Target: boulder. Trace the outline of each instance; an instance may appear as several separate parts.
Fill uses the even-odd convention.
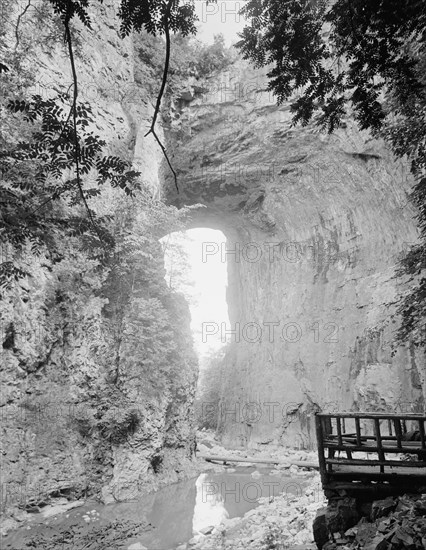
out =
[[[236,517],[232,518],[228,518],[222,521],[222,523],[225,527],[227,529],[231,529],[235,527],[241,520],[241,517]]]
[[[180,95],[180,99],[186,101],[192,101],[194,98],[195,97],[192,91],[188,89],[189,90],[184,90]]]
[[[364,546],[364,550],[387,550],[388,546],[388,544],[386,536],[382,535],[377,535],[369,542]]]
[[[370,523],[364,518],[357,524],[356,540],[361,546],[364,545],[371,539],[375,536],[376,532],[376,526]]]
[[[375,501],[372,503],[371,516],[372,522],[379,518],[387,516],[396,509],[397,505],[397,501],[391,497],[381,500]]]
[[[416,515],[422,516],[426,516],[426,500],[419,500],[415,502],[414,507],[414,511]]]
[[[414,532],[408,527],[401,527],[397,528],[395,533],[391,540],[392,544],[395,544],[395,546],[406,548],[414,548]]]
[[[329,540],[326,519],[326,509],[325,507],[318,510],[315,518],[313,524],[313,533],[314,539],[318,549],[322,550],[324,546]]]
[[[208,535],[212,533],[214,529],[214,526],[209,526],[202,528],[199,532],[204,535]]]
[[[195,536],[188,541],[188,545],[193,546],[194,546],[200,542],[201,542],[204,537],[205,536],[200,534]]]
[[[357,524],[360,518],[356,505],[356,501],[354,498],[347,497],[333,502],[326,508],[326,520],[327,528],[330,533],[340,533],[342,534],[350,528]]]

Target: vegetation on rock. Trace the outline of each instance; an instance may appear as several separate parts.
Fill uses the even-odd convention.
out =
[[[166,93],[168,100],[178,98],[188,81],[192,79],[202,85],[205,79],[222,70],[226,69],[232,62],[232,55],[230,51],[225,45],[223,35],[219,34],[215,36],[213,44],[209,45],[201,43],[194,39],[178,34],[171,39],[172,48]],[[140,82],[146,81],[154,93],[158,86],[158,82],[161,77],[161,68],[164,55],[164,43],[162,39],[143,32],[135,37],[138,54],[141,64],[137,66],[136,80]]]
[[[69,483],[95,494],[112,478],[112,446],[131,446],[132,436],[140,437],[145,451],[137,472],[154,460],[150,474],[160,471],[156,460],[163,445],[182,450],[175,457],[192,456],[193,440],[191,405],[196,376],[196,362],[190,339],[187,307],[165,285],[163,258],[159,237],[180,228],[185,214],[154,197],[152,183],[133,168],[131,147],[124,151],[104,139],[102,126],[96,118],[100,106],[80,101],[77,93],[80,82],[73,58],[85,54],[87,32],[91,24],[90,17],[99,2],[42,0],[30,9],[15,13],[22,6],[10,3],[8,16],[17,15],[17,44],[6,43],[5,26],[0,31],[0,44],[2,49],[1,84],[5,92],[1,100],[0,161],[0,231],[2,243],[0,263],[2,311],[0,317],[4,360],[5,392],[1,403],[11,407],[3,443],[11,474],[4,483],[20,484],[34,503]],[[44,47],[49,34],[47,59],[54,64],[61,57],[65,31],[65,49],[74,79],[67,93],[60,84],[47,95],[31,93],[36,76],[31,55]],[[28,410],[43,406],[58,412],[36,424],[22,420],[14,409],[23,403]],[[31,43],[26,33],[40,16],[47,23]],[[174,30],[184,32],[180,9],[175,2],[171,10]],[[16,456],[25,457],[25,468],[39,471],[38,477],[29,479],[16,465]],[[137,19],[124,9],[121,20],[137,27]],[[27,434],[27,439],[15,437],[17,433]],[[54,45],[61,51],[55,59]],[[74,453],[79,459],[69,463]],[[136,487],[138,479],[128,482]]]
[[[198,394],[195,404],[195,412],[199,429],[217,430],[220,426],[220,409],[226,383],[226,362],[227,348],[222,348],[207,359],[205,367],[201,370]]]
[[[237,45],[246,59],[250,59],[258,67],[273,65],[269,73],[269,88],[276,96],[279,103],[290,99],[294,123],[305,125],[312,120],[322,128],[332,132],[344,123],[347,116],[354,117],[360,128],[371,130],[373,134],[386,140],[397,157],[408,157],[415,183],[410,199],[419,211],[417,217],[420,233],[420,244],[413,246],[401,264],[401,274],[408,275],[412,283],[412,289],[400,298],[399,314],[403,317],[397,338],[401,343],[410,339],[418,346],[425,346],[426,340],[426,83],[424,75],[426,56],[426,10],[423,0],[335,0],[249,0],[241,10],[250,22],[241,33],[241,40]]]

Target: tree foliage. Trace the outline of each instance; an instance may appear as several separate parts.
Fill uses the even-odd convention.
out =
[[[9,111],[35,128],[29,140],[18,142],[10,151],[3,151],[0,157],[0,169],[3,175],[0,185],[0,200],[2,208],[1,231],[16,255],[20,254],[26,246],[30,245],[31,251],[36,254],[45,249],[50,249],[53,255],[56,249],[55,243],[58,236],[66,237],[81,236],[84,247],[89,247],[96,253],[113,247],[113,238],[108,229],[110,217],[99,217],[90,208],[89,213],[95,226],[86,214],[72,208],[80,205],[82,199],[75,170],[75,152],[73,144],[76,138],[74,126],[69,119],[65,95],[55,99],[43,99],[39,96],[33,96],[31,100],[12,100],[6,105]],[[86,201],[101,194],[101,186],[108,182],[113,187],[120,188],[131,197],[139,187],[138,173],[132,169],[129,163],[117,157],[103,155],[104,141],[87,128],[93,120],[90,105],[80,103],[76,108],[77,113],[76,124],[78,130],[80,175],[91,177],[94,185],[85,187],[81,194]],[[1,283],[6,286],[13,277],[20,276],[20,271],[9,261],[0,266]]]
[[[221,403],[227,383],[227,372],[228,368],[226,357],[229,350],[226,346],[215,351],[206,359],[204,367],[200,369],[200,378],[198,394],[195,404],[196,419],[198,424],[199,429],[209,429],[216,430],[220,427],[221,411]]]
[[[66,43],[73,77],[72,90],[47,99],[38,95],[26,96],[22,87],[21,66],[16,51],[20,34],[18,27],[22,13],[18,15],[16,32],[17,42],[15,49],[0,67],[2,86],[6,91],[0,106],[5,123],[0,142],[0,201],[1,205],[0,230],[4,247],[8,249],[7,260],[0,263],[0,286],[7,287],[14,280],[27,275],[16,260],[28,245],[33,253],[48,251],[53,258],[57,252],[57,241],[72,236],[81,236],[84,247],[89,247],[95,255],[110,256],[114,247],[114,240],[111,230],[111,219],[106,216],[97,216],[94,208],[89,206],[90,201],[100,195],[102,186],[107,183],[131,196],[140,188],[139,175],[125,159],[103,153],[106,144],[93,130],[95,123],[90,105],[78,102],[78,76],[74,60],[74,39],[70,25],[74,19],[79,20],[85,28],[91,29],[90,7],[104,0],[46,0],[41,9],[49,6],[57,20]],[[167,29],[185,36],[196,31],[193,2],[182,3],[177,0],[148,0],[144,1],[122,0],[118,14],[121,36],[144,29],[154,36],[164,34]],[[12,139],[5,134],[14,126],[24,128],[23,135]],[[151,131],[155,134],[155,121],[160,108],[162,90],[158,97]],[[1,45],[6,50],[2,32]],[[31,83],[31,76],[27,75],[27,84]],[[166,156],[165,148],[157,138]]]
[[[267,0],[249,0],[242,10],[249,22],[241,34],[241,40],[237,45],[246,59],[250,59],[257,67],[269,66],[269,88],[276,96],[279,104],[289,99],[294,123],[308,124],[311,120],[331,133],[338,128],[347,116],[353,116],[361,129],[368,129],[387,140],[396,156],[409,158],[416,183],[410,197],[417,208],[421,244],[411,250],[402,264],[401,272],[415,279],[412,291],[402,297],[399,309],[403,321],[397,338],[403,342],[410,336],[418,346],[426,344],[425,317],[426,278],[424,272],[426,265],[426,39],[426,4],[421,0]]]
[[[119,16],[121,20],[121,32],[123,36],[127,36],[132,30],[139,32],[144,28],[149,33],[154,36],[165,34],[167,25],[175,34],[179,32],[184,36],[196,33],[195,23],[196,19],[195,12],[195,4],[192,2],[180,2],[180,0],[169,0],[165,1],[161,0],[122,0],[119,12]]]
[[[191,242],[191,240],[187,233],[170,233],[161,240],[162,247],[166,272],[166,280],[169,288],[181,293],[184,295],[187,302],[191,303],[192,297],[190,293],[194,286],[194,281],[190,276],[190,260],[188,250],[185,245]]]
[[[145,386],[138,389],[148,397],[154,394],[169,391],[180,378],[179,371],[181,367],[179,356],[188,352],[178,350],[181,339],[177,334],[174,324],[174,307],[171,289],[166,288],[164,277],[165,272],[161,244],[158,239],[166,232],[171,232],[182,228],[187,209],[179,211],[174,207],[164,205],[162,201],[153,199],[147,189],[142,189],[133,202],[117,209],[114,224],[114,233],[116,244],[112,266],[103,288],[103,294],[108,301],[104,309],[104,314],[114,341],[112,347],[116,352],[115,357],[111,358],[109,378],[110,382],[118,387],[123,387],[130,381],[136,389],[141,382]]]
[[[166,94],[167,99],[174,99],[178,97],[184,87],[192,80],[202,85],[204,80],[210,77],[215,73],[228,67],[232,62],[231,50],[225,46],[223,34],[215,35],[213,44],[204,44],[193,38],[177,34],[171,39],[172,48]],[[144,32],[135,37],[135,44],[141,63],[136,66],[135,78],[146,83],[154,91],[157,82],[161,79],[164,44],[161,37],[155,37]]]
[[[380,129],[387,114],[387,106],[380,95],[383,91],[396,97],[401,108],[409,97],[413,99],[424,93],[424,83],[418,71],[418,61],[409,46],[416,43],[421,50],[425,48],[426,11],[422,0],[374,0],[337,0],[333,3],[323,0],[250,0],[241,11],[250,21],[241,34],[242,39],[238,44],[245,58],[252,59],[257,66],[272,65],[269,87],[276,95],[279,103],[289,99],[297,91],[300,96],[291,103],[295,121],[306,125],[311,119],[314,112],[319,114],[319,123],[330,131],[334,130],[348,112],[349,104],[354,109],[355,117],[361,128]]]

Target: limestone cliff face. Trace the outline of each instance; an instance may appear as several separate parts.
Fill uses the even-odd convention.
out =
[[[122,257],[130,267],[124,274],[103,268],[80,252],[78,240],[63,243],[61,257],[51,259],[46,253],[34,257],[29,249],[20,261],[31,274],[1,296],[2,347],[1,351],[2,477],[2,512],[46,504],[51,497],[77,497],[83,494],[101,494],[105,501],[133,498],[137,493],[177,479],[190,470],[194,445],[194,433],[192,409],[197,373],[189,325],[189,311],[183,299],[169,292],[165,283],[161,245],[155,232],[144,228],[151,227],[145,201],[130,202],[114,190],[105,188],[101,196],[90,204],[99,213],[112,214],[118,225],[125,220],[129,239],[133,239],[132,255]],[[115,18],[119,2],[108,0],[97,6],[91,14],[93,30],[89,31],[76,24],[74,30],[80,100],[89,102],[93,109],[97,133],[107,142],[107,153],[131,159],[153,195],[158,195],[161,181],[161,153],[152,138],[144,138],[152,116],[152,100],[142,82],[136,83],[134,78],[135,58],[131,39],[122,40],[118,35],[119,22]],[[58,91],[66,91],[71,83],[69,60],[61,43],[61,29],[52,18],[46,16],[42,26],[35,19],[38,12],[30,8],[20,22],[20,43],[16,44],[24,74],[32,75],[28,92],[50,97]],[[158,334],[149,334],[152,311],[159,311],[168,330],[163,351],[155,356],[152,348],[162,345]],[[20,6],[10,9],[6,41],[10,46],[3,60],[13,55],[16,23]],[[126,426],[127,437],[107,431]],[[43,9],[42,1],[35,7]]]
[[[395,162],[384,144],[357,130],[351,120],[332,136],[321,134],[315,127],[292,127],[288,104],[278,107],[266,90],[266,73],[254,70],[240,60],[227,72],[210,82],[210,89],[192,101],[169,138],[175,148],[174,162],[179,174],[180,195],[175,194],[170,181],[167,191],[169,200],[175,204],[203,202],[207,207],[194,218],[192,224],[222,229],[228,240],[229,300],[231,340],[220,420],[223,442],[234,445],[273,442],[310,447],[316,440],[312,415],[315,410],[408,410],[423,409],[425,390],[424,359],[407,346],[391,354],[391,343],[396,324],[391,317],[396,294],[404,289],[394,275],[398,257],[416,238],[416,226],[406,196],[410,183],[405,165]]]

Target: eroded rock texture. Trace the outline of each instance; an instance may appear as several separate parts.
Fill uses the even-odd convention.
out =
[[[194,445],[194,426],[192,409],[197,373],[189,326],[189,311],[183,299],[169,292],[164,281],[163,253],[158,239],[166,229],[142,200],[130,201],[115,190],[105,187],[101,195],[90,203],[98,214],[112,214],[118,231],[126,228],[122,251],[123,269],[104,267],[84,253],[77,237],[61,244],[61,254],[52,258],[44,249],[37,257],[28,249],[19,264],[31,274],[1,296],[2,347],[1,351],[2,477],[2,510],[36,509],[54,496],[76,497],[83,494],[102,494],[105,501],[134,498],[138,491],[151,490],[161,483],[178,479],[190,471]],[[92,129],[107,142],[107,153],[132,160],[152,194],[159,194],[161,152],[152,137],[144,138],[152,117],[152,100],[142,82],[134,81],[135,56],[131,39],[121,39],[118,35],[119,22],[115,18],[119,1],[100,2],[91,14],[93,30],[89,31],[76,23],[74,33],[80,100],[91,102],[96,126]],[[41,0],[28,9],[19,28],[22,75],[30,75],[26,93],[38,93],[46,97],[68,89],[71,83],[70,63],[61,39],[61,25],[46,15],[41,26],[34,5],[41,11],[46,4]],[[16,3],[10,6],[6,42],[12,46],[7,55],[13,56],[17,18],[25,6]],[[47,38],[59,34],[59,40]]]
[[[385,145],[358,131],[351,120],[331,137],[312,127],[292,127],[288,103],[278,107],[266,90],[266,74],[238,61],[230,70],[211,82],[209,91],[192,100],[169,138],[175,145],[174,163],[178,169],[181,193],[177,196],[170,181],[167,195],[174,204],[202,203],[208,207],[193,218],[193,225],[220,228],[227,235],[229,286],[228,294],[232,333],[220,420],[224,443],[233,445],[272,442],[309,447],[316,440],[312,415],[315,410],[413,410],[424,405],[424,356],[407,346],[391,353],[392,336],[397,325],[392,318],[396,296],[405,289],[394,276],[398,256],[417,238],[414,213],[406,201],[410,183],[405,165],[394,161]]]

